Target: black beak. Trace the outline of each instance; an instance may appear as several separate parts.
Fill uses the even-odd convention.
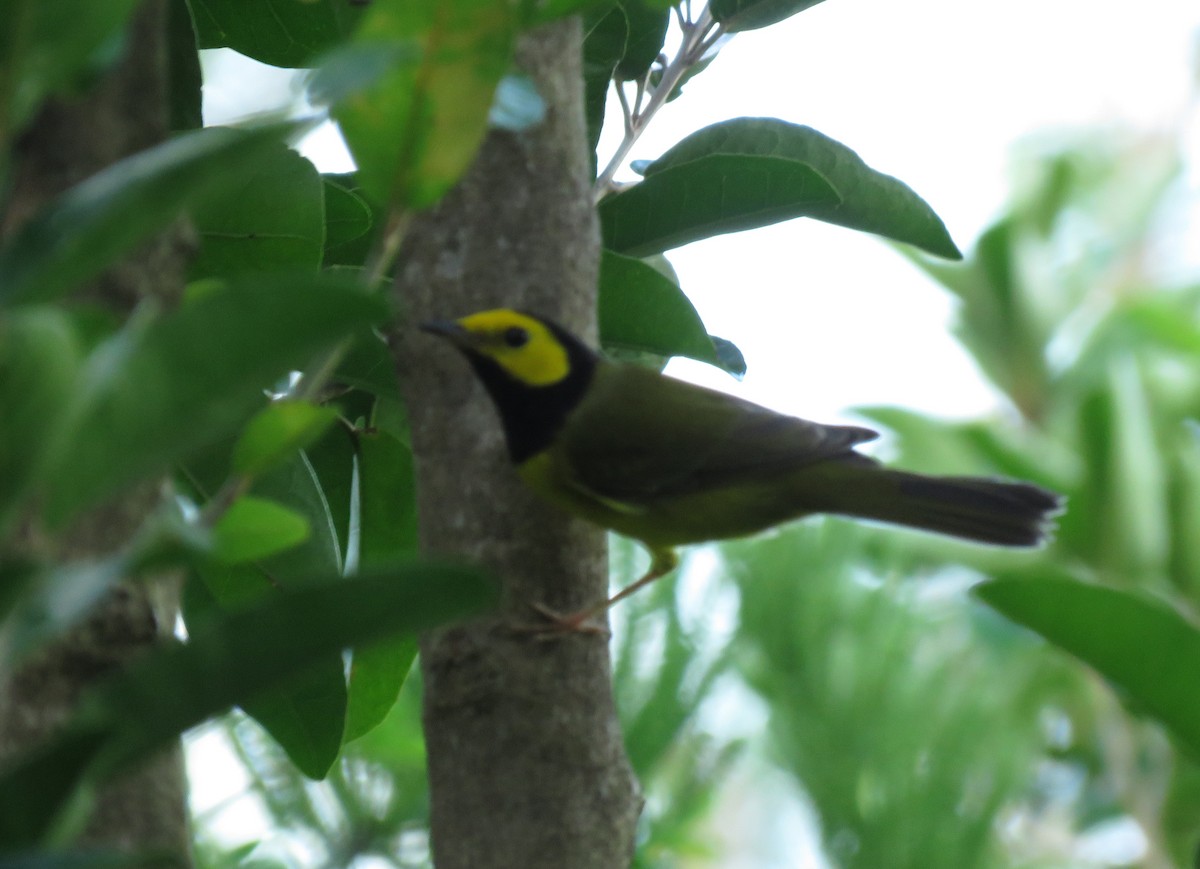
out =
[[[419,326],[419,330],[447,339],[456,346],[462,348],[468,348],[474,345],[476,341],[476,336],[461,326],[458,322],[450,320],[423,321]]]

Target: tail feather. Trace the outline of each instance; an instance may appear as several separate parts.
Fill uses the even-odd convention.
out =
[[[849,509],[836,511],[863,518],[892,523],[995,545],[1019,547],[1035,547],[1046,541],[1052,528],[1052,518],[1062,510],[1063,500],[1061,496],[1032,484],[975,477],[936,477],[880,468],[872,476],[880,486],[875,497],[855,497]]]

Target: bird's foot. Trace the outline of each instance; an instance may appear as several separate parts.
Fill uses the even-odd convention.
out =
[[[530,606],[544,621],[543,623],[519,625],[515,630],[519,633],[545,640],[564,637],[573,634],[597,635],[607,639],[611,635],[606,625],[594,620],[604,611],[590,608],[569,614],[563,614],[540,603],[530,602]]]

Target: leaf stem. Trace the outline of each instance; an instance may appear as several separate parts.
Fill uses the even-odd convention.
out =
[[[681,44],[675,55],[662,69],[662,73],[657,84],[647,84],[644,90],[640,83],[636,102],[631,110],[620,81],[615,84],[625,115],[625,134],[622,141],[597,179],[593,189],[594,202],[598,202],[612,190],[614,176],[643,132],[658,110],[663,106],[690,69],[702,60],[724,34],[724,27],[713,19],[706,5],[696,21],[690,21],[690,5],[686,19],[680,12]],[[643,107],[641,98],[647,91],[650,96]]]

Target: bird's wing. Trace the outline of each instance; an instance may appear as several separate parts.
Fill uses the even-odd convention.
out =
[[[823,425],[780,414],[720,392],[692,385],[635,366],[604,363],[598,366],[587,396],[569,418],[557,441],[569,472],[578,486],[602,498],[634,506],[661,498],[686,494],[767,477],[850,451],[854,445],[877,437],[877,433],[862,427]]]

